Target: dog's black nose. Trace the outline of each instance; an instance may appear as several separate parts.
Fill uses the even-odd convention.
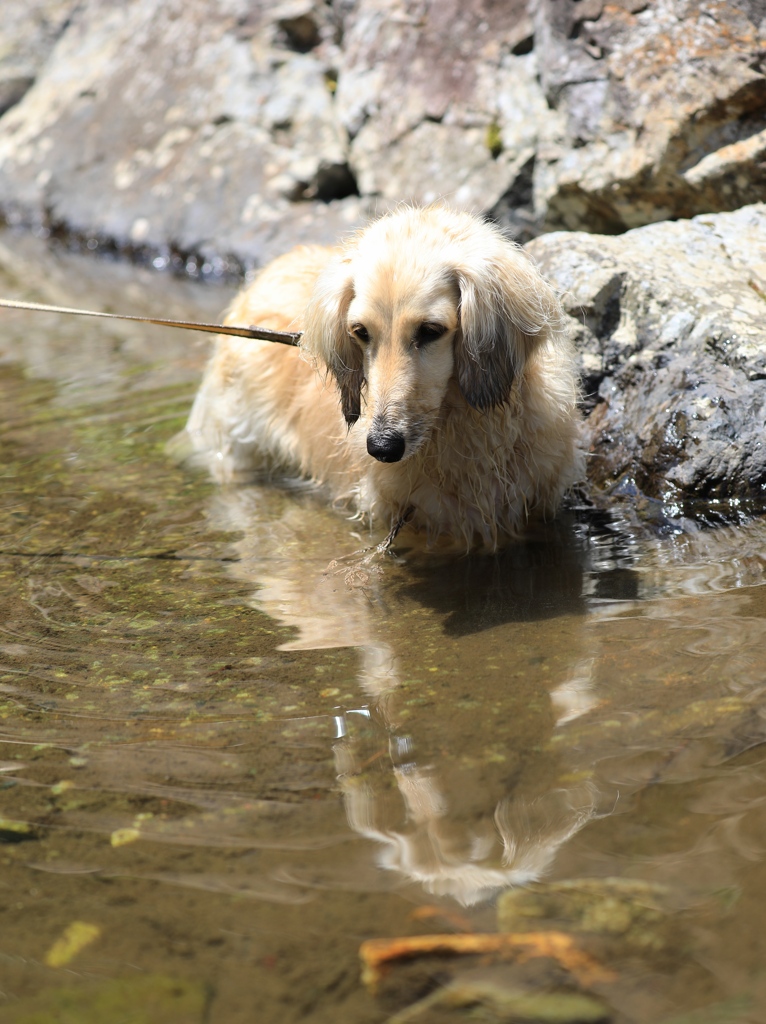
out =
[[[400,461],[404,455],[406,443],[404,435],[396,431],[390,430],[371,430],[367,437],[367,449],[369,454],[381,462],[390,463]]]

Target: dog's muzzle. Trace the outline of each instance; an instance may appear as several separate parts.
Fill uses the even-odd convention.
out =
[[[386,463],[391,463],[400,461],[404,455],[406,444],[404,435],[395,430],[379,430],[371,429],[367,436],[367,452],[379,461]]]

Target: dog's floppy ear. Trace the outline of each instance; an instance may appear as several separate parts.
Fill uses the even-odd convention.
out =
[[[350,263],[347,258],[339,258],[331,263],[318,279],[306,311],[305,326],[301,347],[319,359],[334,377],[340,393],[342,411],[347,424],[351,426],[357,421],[361,413],[361,393],[364,382],[363,355],[359,346],[353,342],[348,333],[346,319],[348,308],[353,297],[353,286]]]
[[[461,261],[455,269],[460,295],[460,326],[456,339],[455,354],[458,382],[465,400],[475,409],[485,411],[508,401],[514,380],[522,371],[529,356],[536,347],[560,321],[560,310],[556,298],[531,261],[521,249],[505,239],[498,239],[495,251]]]

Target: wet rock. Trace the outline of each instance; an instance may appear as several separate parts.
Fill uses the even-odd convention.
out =
[[[4,817],[0,817],[0,844],[9,843],[15,844],[28,840],[33,840],[38,838],[31,826],[26,821],[15,820]]]
[[[668,894],[664,887],[638,880],[606,878],[602,879],[578,879],[556,883],[539,883],[502,893],[498,903],[498,925],[501,930],[511,932],[536,931],[549,921],[577,932],[601,936],[609,940],[610,952],[620,954],[663,954],[678,947],[678,929],[667,911]]]
[[[84,950],[99,938],[101,934],[100,927],[88,922],[78,920],[71,922],[45,955],[44,961],[48,967],[58,968],[67,966]]]
[[[556,233],[536,239],[529,247],[545,275],[558,284],[582,360],[588,437],[592,456],[587,466],[592,485],[609,492],[642,495],[668,503],[717,498],[761,501],[766,493],[766,446],[762,440],[766,403],[766,205],[758,204],[738,211],[637,228],[619,237]]]
[[[76,1020],[82,1024],[95,1024],[106,1020],[129,1019],[146,1024],[166,1024],[169,1020],[182,1024],[197,1024],[204,1019],[209,996],[203,985],[180,978],[170,978],[159,974],[138,976],[127,979],[99,980],[94,983],[50,989],[35,997],[15,1001],[4,1013],[8,1024],[31,1024],[44,1020]]]
[[[600,1000],[592,996],[574,992],[539,992],[512,988],[496,981],[484,980],[460,980],[452,983],[401,1012],[389,1018],[387,1024],[407,1024],[413,1020],[424,1024],[443,1024],[447,1020],[476,1019],[476,1014],[481,1014],[480,1019],[489,1023],[498,1022],[521,1021],[540,1024],[585,1024],[610,1021],[612,1015],[607,1006]]]

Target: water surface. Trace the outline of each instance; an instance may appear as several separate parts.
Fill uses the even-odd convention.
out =
[[[421,973],[394,968],[377,995],[360,981],[359,946],[366,939],[432,933],[496,931],[499,894],[531,883],[614,878],[644,882],[658,897],[671,939],[637,944],[611,924],[592,948],[611,976],[589,987],[617,1023],[766,1021],[765,861],[766,591],[763,587],[766,522],[664,538],[576,508],[496,558],[436,559],[398,547],[396,558],[363,559],[357,553],[376,540],[304,488],[275,482],[222,491],[169,457],[165,445],[183,425],[209,343],[198,334],[3,310],[0,325],[0,473],[0,1022],[125,1019],[154,1022],[379,1022],[449,979],[485,977],[529,991],[575,990],[581,982],[556,967],[436,959]],[[39,301],[166,316],[216,318],[232,291],[48,250],[29,237],[0,238],[0,293]],[[422,1020],[469,1019],[466,1011],[442,1009]]]

